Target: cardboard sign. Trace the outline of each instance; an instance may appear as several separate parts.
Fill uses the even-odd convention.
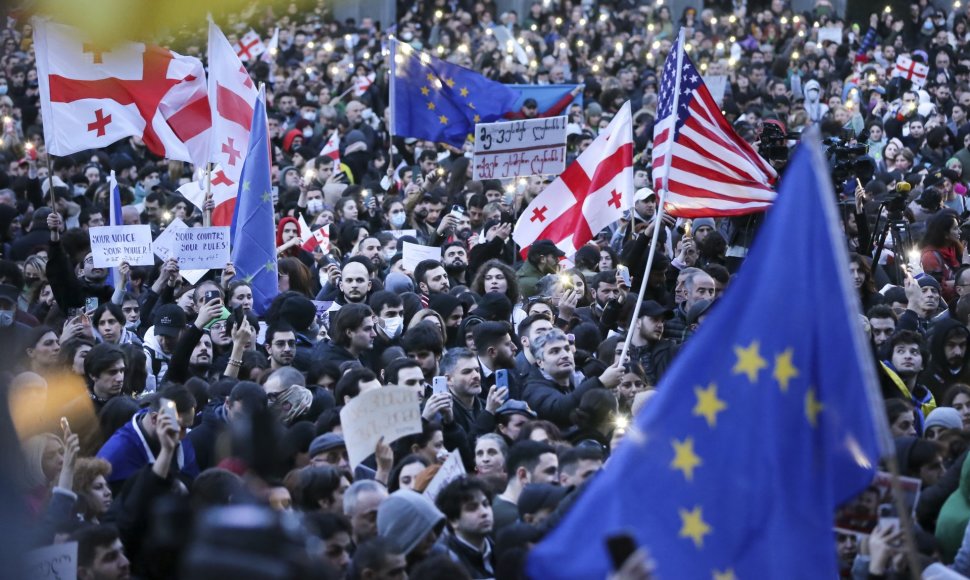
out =
[[[127,262],[130,266],[153,266],[155,262],[151,247],[152,243],[151,228],[147,225],[123,225],[121,226],[110,226],[94,227],[89,229],[91,249],[95,267],[103,268],[120,266],[123,262]]]
[[[77,553],[78,545],[76,541],[53,545],[27,552],[25,558],[26,577],[36,580],[77,580]]]
[[[566,132],[567,116],[483,124],[477,124],[475,130],[475,148],[472,162],[475,180],[512,178],[523,176],[558,174],[565,169]]]
[[[403,268],[409,272],[413,272],[418,263],[424,260],[441,260],[442,256],[440,247],[425,246],[405,241],[403,244],[402,261]]]
[[[230,227],[205,227],[191,228],[187,227],[174,229],[170,226],[163,234],[169,234],[162,242],[169,248],[158,248],[162,235],[155,243],[155,254],[173,255],[178,259],[180,270],[198,270],[221,269],[230,261]]]
[[[454,480],[467,474],[466,473],[459,450],[456,449],[449,453],[448,457],[425,489],[424,493],[433,503],[442,489],[449,483]]]
[[[384,443],[389,444],[402,437],[422,432],[420,403],[417,392],[406,387],[391,386],[364,392],[350,401],[340,412],[341,423],[351,469],[355,468],[366,458],[374,453],[379,439],[384,436]]]

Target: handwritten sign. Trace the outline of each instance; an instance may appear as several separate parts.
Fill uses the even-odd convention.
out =
[[[99,268],[116,267],[125,261],[131,266],[151,266],[155,263],[151,248],[152,240],[150,225],[124,225],[122,226],[106,226],[89,228],[89,233],[94,266]]]
[[[454,480],[465,475],[466,473],[459,450],[455,448],[448,456],[426,488],[424,493],[433,503],[442,489],[449,483]]]
[[[391,386],[364,392],[351,400],[340,412],[341,423],[351,469],[356,468],[362,461],[375,452],[378,440],[383,436],[385,444],[389,444],[402,437],[422,432],[421,413],[418,393],[406,387]]]
[[[405,241],[403,242],[402,257],[402,267],[409,272],[413,272],[417,264],[424,260],[436,260],[440,261],[442,257],[440,247],[425,246]]]
[[[187,227],[173,230],[169,227],[164,234],[170,234],[161,243],[169,245],[167,249],[158,247],[162,236],[154,243],[154,250],[156,254],[174,255],[178,259],[180,270],[203,270],[223,268],[230,260],[230,248],[229,227],[207,227],[191,228]]]
[[[567,118],[562,116],[546,118],[484,124],[477,124],[475,130],[475,146],[473,162],[475,180],[513,178],[521,176],[560,174],[565,168],[565,159]]]
[[[66,543],[56,544],[27,552],[25,559],[27,577],[36,580],[77,580],[77,552],[78,546],[77,542],[68,542]]]
[[[209,267],[198,269],[189,269],[181,267],[183,263],[177,251],[173,249],[177,245],[176,238],[176,232],[190,228],[179,218],[174,218],[160,235],[155,240],[152,245],[153,251],[160,259],[165,260],[172,256],[178,257],[180,262],[180,268],[179,273],[184,280],[193,285],[209,271]],[[228,260],[227,259],[215,267],[221,269]]]

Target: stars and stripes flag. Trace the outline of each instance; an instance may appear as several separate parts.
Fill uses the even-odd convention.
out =
[[[659,88],[658,120],[654,129],[652,166],[654,187],[658,192],[667,185],[665,210],[673,216],[691,218],[741,215],[766,210],[776,197],[772,185],[778,174],[749,144],[739,137],[728,123],[678,39],[667,56]],[[668,166],[665,157],[669,154],[671,158]]]

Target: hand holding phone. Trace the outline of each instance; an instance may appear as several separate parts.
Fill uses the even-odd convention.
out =
[[[634,537],[628,532],[624,532],[607,537],[606,542],[608,551],[610,555],[614,570],[619,570],[631,555],[636,551],[637,547]]]
[[[432,384],[432,394],[438,394],[447,393],[449,392],[448,387],[447,377],[443,376],[434,376]]]

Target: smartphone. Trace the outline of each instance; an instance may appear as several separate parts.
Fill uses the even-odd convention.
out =
[[[617,268],[623,281],[625,285],[629,287],[631,284],[631,279],[630,275],[629,268],[623,265],[619,265]]]
[[[496,388],[509,388],[509,371],[505,369],[500,369],[495,372],[496,376],[496,380],[495,384]]]
[[[245,318],[243,308],[241,305],[235,307],[232,312],[232,324],[233,328],[239,328]]]
[[[449,392],[448,388],[447,377],[443,376],[434,376],[432,384],[432,394],[448,393]]]
[[[160,408],[159,413],[166,415],[172,418],[177,423],[178,419],[178,415],[176,405],[174,401],[166,398],[160,398]]]
[[[84,312],[88,314],[92,314],[98,308],[99,304],[98,298],[94,297],[87,297],[85,300]]]
[[[606,542],[607,548],[610,555],[614,570],[619,570],[631,555],[636,551],[637,547],[635,540],[629,532],[624,532],[607,537]]]
[[[214,300],[221,299],[220,292],[217,290],[207,290],[204,295],[204,303],[207,304]]]

